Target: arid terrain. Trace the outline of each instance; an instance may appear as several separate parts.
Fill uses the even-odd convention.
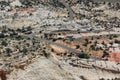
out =
[[[120,4],[119,0],[114,1],[110,0],[103,0],[99,1],[95,0],[0,0],[0,79],[3,80],[120,80]]]

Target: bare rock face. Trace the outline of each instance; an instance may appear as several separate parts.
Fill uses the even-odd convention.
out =
[[[52,80],[75,80],[72,75],[61,68],[60,67],[58,62],[57,64],[54,60],[50,59],[49,60],[47,59],[40,59],[38,60],[29,66],[27,67],[26,68],[23,72],[23,70],[20,70],[16,72],[16,71],[12,73],[11,74],[8,79],[9,80],[14,80],[12,79],[19,80],[17,79],[22,80],[31,80],[29,79],[34,80],[49,80],[47,79]]]
[[[89,68],[85,67],[87,68],[80,66],[82,67],[73,67],[67,64],[60,63],[60,62],[51,58],[47,59],[43,58],[38,58],[40,59],[36,59],[35,62],[26,67],[25,70],[15,70],[8,76],[8,80],[19,80],[17,79],[22,80],[48,80],[48,79],[51,80],[83,80],[84,77],[84,80],[99,80],[100,78],[104,78],[105,80],[110,79],[110,80],[112,79],[119,78],[119,74],[114,74],[108,71],[108,72],[101,70],[100,71],[97,67],[96,69]],[[84,64],[83,64],[84,66],[86,65]],[[94,77],[92,76],[95,75]]]
[[[21,2],[18,0],[15,1],[11,3],[10,2],[10,6],[14,6],[12,7],[18,6],[22,6]]]

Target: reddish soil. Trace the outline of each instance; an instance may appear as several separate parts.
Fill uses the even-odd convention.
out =
[[[108,60],[118,62],[120,62],[120,52],[113,52],[113,51],[109,53],[110,55],[108,59]]]

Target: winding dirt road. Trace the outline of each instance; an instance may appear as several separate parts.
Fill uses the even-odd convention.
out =
[[[72,20],[74,19],[74,15],[73,17],[74,14],[68,3],[67,3],[63,0],[57,0],[64,5],[67,9],[69,13],[69,19]]]

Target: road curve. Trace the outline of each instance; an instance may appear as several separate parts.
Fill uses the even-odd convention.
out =
[[[68,3],[67,3],[63,0],[57,0],[64,5],[67,9],[69,13],[69,19],[72,20],[74,19],[74,15],[73,17],[74,14]]]

